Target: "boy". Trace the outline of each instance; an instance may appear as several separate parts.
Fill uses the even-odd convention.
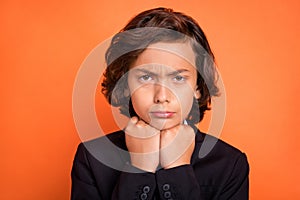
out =
[[[213,149],[203,158],[198,157],[199,151],[205,137],[213,137],[200,132],[195,125],[203,119],[205,111],[209,109],[211,97],[218,95],[218,89],[216,85],[217,77],[214,62],[214,57],[204,33],[196,22],[188,16],[165,8],[156,8],[141,13],[132,19],[119,34],[114,37],[106,54],[107,67],[102,85],[102,92],[113,106],[119,107],[121,113],[131,118],[124,130],[115,132],[107,135],[108,140],[119,149],[112,149],[104,137],[93,140],[79,145],[73,164],[72,175],[72,188],[71,199],[248,199],[248,178],[249,168],[246,156],[237,149],[220,140],[217,141]],[[111,160],[104,164],[103,160]]]

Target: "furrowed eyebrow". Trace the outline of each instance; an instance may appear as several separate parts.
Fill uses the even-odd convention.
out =
[[[167,74],[167,76],[174,76],[184,72],[189,72],[189,70],[185,69],[180,69],[175,71],[174,71]],[[142,72],[153,76],[157,76],[159,75],[151,71],[144,69],[134,69],[137,71]]]
[[[183,69],[179,69],[181,70],[177,70],[168,74],[168,76],[174,76],[179,74],[183,72],[187,72],[190,70]]]
[[[158,75],[154,73],[145,69],[136,69],[136,71],[142,72],[146,74],[153,75],[151,76],[156,76]]]

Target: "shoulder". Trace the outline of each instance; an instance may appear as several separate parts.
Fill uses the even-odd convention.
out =
[[[108,146],[115,147],[126,150],[125,137],[125,133],[121,130],[106,134],[108,135],[104,135],[97,138],[92,139],[81,143],[79,146],[84,146],[84,147],[89,149],[94,148],[100,148],[100,146],[103,146],[110,147]]]
[[[210,174],[213,177],[218,177],[218,179],[222,179],[226,177],[228,178],[232,176],[239,176],[239,174],[245,176],[249,173],[249,166],[246,154],[237,148],[229,144],[222,140],[208,134],[203,133],[199,131],[197,132],[195,150],[193,156],[193,165],[195,170],[200,169],[206,173]]]
[[[97,165],[101,163],[108,166],[122,166],[124,162],[128,160],[128,154],[125,141],[125,136],[123,131],[117,131],[107,135],[96,138],[85,142],[81,142],[78,146],[76,154],[75,159],[80,160],[89,163],[93,163]],[[117,159],[110,159],[115,158]]]
[[[111,198],[112,191],[117,181],[120,174],[120,170],[124,167],[124,163],[128,162],[128,156],[126,151],[122,151],[122,146],[123,147],[125,143],[124,138],[124,134],[121,130],[108,135],[96,138],[88,141],[82,142],[79,144],[77,150],[73,163],[71,175],[72,179],[72,196],[80,195],[84,195],[93,194],[94,199],[98,198],[102,199],[107,199]]]
[[[196,137],[196,149],[198,146],[198,157],[201,158],[216,156],[220,158],[224,157],[228,159],[233,159],[237,157],[246,157],[245,153],[240,150],[232,145],[220,139],[208,134],[198,131]]]

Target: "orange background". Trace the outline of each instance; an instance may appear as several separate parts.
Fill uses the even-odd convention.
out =
[[[204,29],[214,51],[227,90],[227,116],[221,138],[247,153],[251,168],[250,177],[250,199],[300,199],[300,177],[299,173],[300,161],[299,151],[300,129],[299,105],[300,97],[299,81],[300,73],[300,29],[299,25],[300,13],[300,2],[296,0],[243,1],[235,0],[205,0],[150,0],[54,1],[5,1],[0,2],[1,46],[0,58],[1,124],[0,128],[1,138],[0,153],[1,157],[0,172],[0,199],[22,199],[26,200],[39,199],[69,199],[70,187],[70,171],[75,151],[80,140],[75,128],[72,116],[72,90],[77,71],[84,59],[95,46],[121,29],[132,16],[143,10],[159,6],[171,7],[194,17]],[[102,98],[98,98],[103,106],[103,113],[109,113],[109,108]],[[109,132],[114,129],[109,125],[113,118],[109,118],[104,129]]]

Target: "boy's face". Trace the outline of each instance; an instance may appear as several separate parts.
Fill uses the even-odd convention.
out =
[[[197,72],[194,66],[195,64],[195,56],[191,46],[187,43],[157,43],[149,46],[144,52],[140,54],[128,73],[128,83],[133,107],[138,116],[144,121],[148,123],[152,126],[160,130],[172,128],[183,123],[183,121],[188,115],[192,107],[193,102],[193,98],[200,98],[200,93],[197,89],[196,81],[197,79]]]

